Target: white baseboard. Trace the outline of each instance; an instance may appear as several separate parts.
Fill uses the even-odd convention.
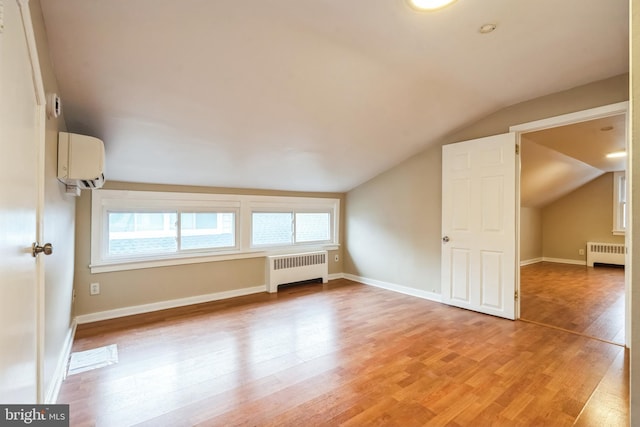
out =
[[[344,279],[345,277],[344,273],[334,273],[328,275],[328,280],[331,280]]]
[[[543,256],[542,261],[546,262],[559,263],[567,264],[580,265],[586,266],[587,265],[586,260],[576,260],[566,259],[554,258],[544,257]]]
[[[253,287],[214,293],[153,303],[127,307],[75,316],[77,324],[82,324],[104,320],[151,312],[161,310],[189,305],[225,299],[259,293],[267,291],[266,285],[262,285]]]
[[[535,258],[527,260],[524,260],[520,261],[520,266],[524,266],[533,264],[538,263],[543,261],[543,258],[541,257],[537,258]]]
[[[75,335],[77,324],[76,320],[74,319],[71,324],[64,341],[64,343],[59,356],[57,365],[50,384],[46,392],[44,403],[47,404],[56,404],[62,383],[66,377],[68,363]]]
[[[441,295],[436,293],[417,289],[401,285],[381,281],[362,277],[350,274],[344,274],[344,278],[372,286],[400,293],[425,299],[432,301],[441,303],[442,299]]]

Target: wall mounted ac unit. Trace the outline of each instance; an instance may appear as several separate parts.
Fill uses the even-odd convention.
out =
[[[64,132],[59,132],[58,145],[58,179],[67,185],[67,192],[74,192],[79,196],[79,189],[92,189],[101,188],[105,181],[104,175],[105,155],[103,142],[98,138],[82,135]]]

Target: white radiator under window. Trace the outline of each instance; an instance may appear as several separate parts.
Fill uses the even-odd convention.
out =
[[[625,256],[626,250],[624,244],[603,243],[593,242],[587,242],[587,266],[593,267],[595,263],[623,265],[625,264]]]
[[[299,254],[270,256],[267,257],[266,276],[268,290],[271,294],[277,292],[278,285],[321,278],[323,283],[327,283],[328,279],[328,255],[327,251],[312,252]]]

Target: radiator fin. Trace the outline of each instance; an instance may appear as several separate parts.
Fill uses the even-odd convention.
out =
[[[277,258],[273,260],[274,262],[273,269],[277,270],[301,267],[306,266],[322,264],[326,264],[326,256],[325,252],[320,254],[311,254],[288,256],[284,258]]]

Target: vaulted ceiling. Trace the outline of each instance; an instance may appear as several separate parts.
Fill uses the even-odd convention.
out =
[[[311,191],[347,191],[428,146],[446,134],[507,105],[628,72],[628,2],[624,0],[462,0],[433,13],[416,13],[402,0],[228,1],[206,0],[42,0],[42,5],[50,48],[69,131],[103,138],[107,155],[107,179],[123,181]],[[483,35],[477,30],[486,22],[498,25],[495,31]]]
[[[522,207],[542,208],[601,175],[608,172],[622,171],[626,169],[626,157],[608,158],[607,154],[625,151],[627,126],[624,115],[615,115],[594,120],[522,134],[521,143],[521,157],[520,199]]]

